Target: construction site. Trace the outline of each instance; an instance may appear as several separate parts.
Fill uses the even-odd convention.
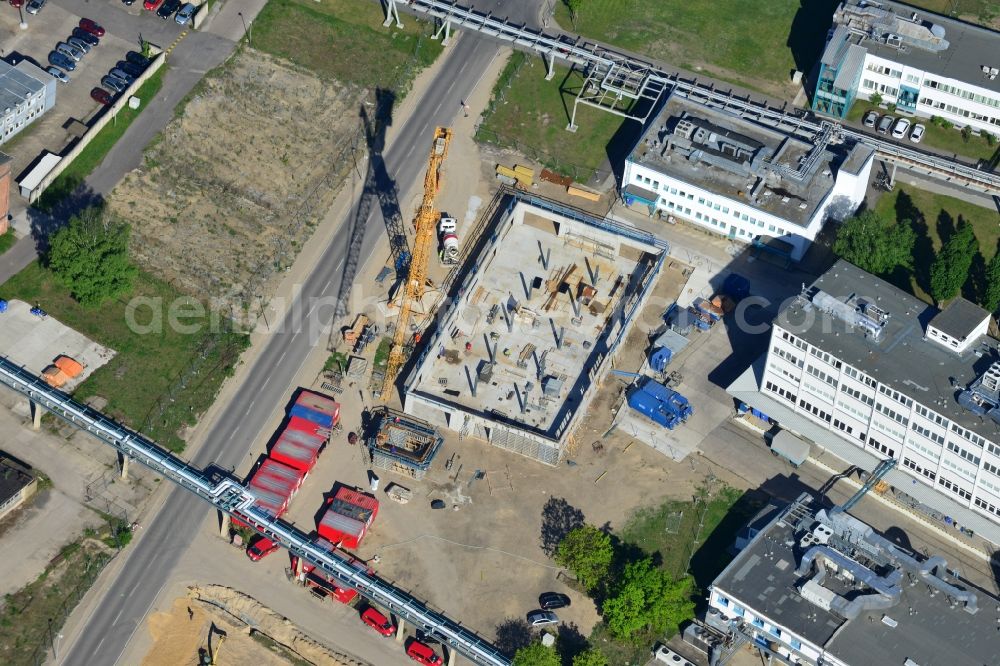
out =
[[[494,445],[551,465],[556,465],[581,413],[585,412],[620,342],[625,339],[664,263],[666,244],[636,230],[542,198],[511,191],[491,213],[457,271],[434,325],[416,348],[404,386],[404,411],[461,434],[486,440]]]

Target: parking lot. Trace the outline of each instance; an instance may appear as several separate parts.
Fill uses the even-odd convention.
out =
[[[0,46],[5,59],[22,58],[32,61],[43,69],[49,66],[48,55],[58,43],[66,40],[83,17],[91,18],[107,30],[100,42],[76,64],[76,69],[69,73],[70,83],[57,85],[56,105],[23,131],[0,148],[13,157],[12,170],[16,178],[37,159],[44,149],[59,154],[84,129],[73,121],[87,124],[102,107],[90,97],[90,89],[100,85],[101,78],[130,50],[138,50],[139,37],[158,45],[169,46],[185,29],[171,20],[162,20],[153,13],[142,9],[141,0],[131,7],[126,7],[117,0],[87,2],[70,0],[49,0],[37,15],[22,14],[28,27],[20,30],[18,10],[5,2],[0,5],[0,34],[5,35]]]

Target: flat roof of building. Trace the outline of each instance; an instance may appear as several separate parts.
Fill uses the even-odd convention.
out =
[[[661,251],[654,247],[625,241],[611,231],[547,212],[542,208],[527,205],[519,221],[507,217],[482,234],[496,237],[465,262],[474,268],[466,276],[453,306],[437,325],[444,333],[411,374],[406,391],[555,440],[568,417],[574,413],[591,381],[588,374],[605,355],[609,327],[619,326],[617,311],[641,290]]]
[[[6,457],[0,452],[0,505],[13,497],[34,480],[34,476],[31,473],[30,468],[16,462]]]
[[[792,300],[774,319],[777,325],[962,426],[994,441],[1000,442],[1000,426],[990,419],[982,419],[960,406],[957,400],[958,392],[979,377],[1000,354],[1000,342],[987,336],[961,355],[924,337],[926,325],[939,313],[936,308],[843,260],[839,261],[816,280],[803,296]],[[860,327],[852,327],[829,312],[836,301],[853,310],[853,303],[859,300],[874,304],[889,315],[882,333],[877,339],[865,333]],[[821,292],[833,297],[830,302],[809,300]]]
[[[44,83],[34,76],[31,70],[42,71],[30,63],[24,61],[17,66],[11,65],[4,60],[0,60],[0,114],[5,114],[24,102],[26,98],[44,89]],[[26,63],[29,67],[21,67]]]
[[[850,0],[846,5],[854,7],[867,5],[868,11],[883,9],[895,16],[882,23],[885,33],[901,37],[902,49],[883,39],[872,39],[857,32],[849,37],[850,41],[862,46],[873,55],[945,77],[965,82],[996,92],[1000,92],[1000,76],[991,78],[982,71],[983,66],[1000,68],[1000,33],[956,19],[890,1],[873,2],[865,0]],[[933,30],[935,26],[943,30],[943,38],[936,35],[942,30]],[[931,44],[932,48],[921,48],[920,43]],[[914,38],[908,40],[908,34],[912,34]]]
[[[932,319],[931,325],[946,334],[958,340],[964,340],[989,316],[988,312],[971,302],[961,297],[956,297],[941,312]]]
[[[808,139],[762,126],[732,114],[673,94],[656,118],[645,131],[629,158],[633,162],[802,226],[808,225],[833,188],[837,170],[858,174],[872,154],[872,149],[860,144],[825,143],[818,148]],[[819,153],[810,159],[815,148]]]
[[[962,581],[960,587],[975,594],[978,611],[970,614],[962,604],[908,571],[891,556],[866,541],[857,551],[878,561],[880,575],[894,568],[903,573],[899,581],[900,600],[883,610],[862,610],[856,618],[848,619],[809,600],[800,593],[807,575],[796,574],[796,570],[808,548],[803,542],[804,529],[818,523],[816,505],[795,503],[780,514],[750,542],[714,582],[713,586],[805,639],[823,648],[838,659],[852,666],[875,664],[904,664],[908,658],[921,665],[980,666],[997,662],[997,608],[1000,600]],[[846,579],[828,570],[821,587],[852,600],[863,590],[870,593],[872,589]],[[845,516],[846,521],[862,533],[871,528],[850,516]],[[860,560],[853,560],[860,570],[868,569]],[[882,621],[883,616],[890,618],[889,624]]]

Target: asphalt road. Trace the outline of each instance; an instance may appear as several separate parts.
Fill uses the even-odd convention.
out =
[[[176,561],[195,537],[205,515],[206,505],[183,490],[174,489],[156,515],[147,520],[146,534],[136,543],[112,586],[71,647],[64,663],[70,666],[116,663],[128,642],[169,577]],[[338,293],[345,252],[348,242],[347,225],[343,223],[304,285],[284,322],[265,347],[238,393],[248,399],[231,402],[221,414],[193,460],[198,466],[214,462],[223,467],[237,466],[264,426],[273,406],[286,402],[288,388],[312,347],[310,332],[303,327],[302,314],[308,316],[313,298],[335,298]],[[395,138],[384,154],[388,173],[396,179],[400,192],[406,192],[422,178],[431,133],[434,126],[450,124],[460,109],[459,102],[468,95],[485,72],[497,49],[491,43],[467,34],[453,46],[449,58]],[[377,205],[369,216],[360,262],[369,257],[385,228]],[[268,407],[254,410],[254,404]],[[325,344],[325,335],[316,344]]]

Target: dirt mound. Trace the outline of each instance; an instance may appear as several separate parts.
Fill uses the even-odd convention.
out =
[[[110,206],[133,226],[133,253],[140,263],[192,295],[215,300],[220,307],[242,310],[255,298],[269,296],[276,272],[289,265],[332,201],[351,165],[340,156],[359,126],[360,91],[322,80],[262,53],[246,50],[204,80],[198,92],[145,153],[144,166],[130,174],[112,193]]]
[[[214,585],[189,587],[189,594],[205,612],[218,614],[220,610],[226,615],[228,623],[239,626],[238,631],[248,631],[247,624],[253,627],[254,633],[262,634],[295,656],[321,666],[372,666],[353,657],[329,650],[300,631],[286,618],[274,612],[251,597],[227,587]],[[245,661],[244,663],[271,663]]]

